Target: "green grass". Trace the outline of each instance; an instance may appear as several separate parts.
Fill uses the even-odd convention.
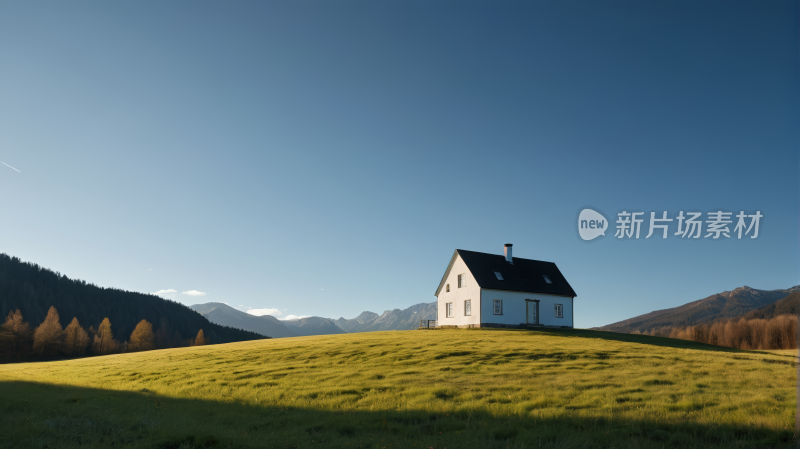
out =
[[[582,330],[540,331],[475,329],[387,332],[278,339],[41,363],[0,365],[0,446],[25,448],[86,447],[228,448],[271,447],[393,448],[662,448],[667,447],[710,448],[794,447],[795,373],[793,354],[733,350],[673,339]]]

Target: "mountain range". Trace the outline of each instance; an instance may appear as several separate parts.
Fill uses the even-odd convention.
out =
[[[256,339],[266,336],[275,338],[361,332],[417,329],[420,319],[435,319],[437,315],[437,302],[422,303],[403,309],[386,310],[382,315],[367,310],[353,319],[310,317],[291,320],[280,320],[272,316],[257,316],[248,314],[222,303],[197,304],[190,307],[152,295],[95,286],[84,281],[70,279],[58,273],[4,254],[0,254],[0,317],[18,308],[34,327],[41,323],[50,307],[54,306],[62,316],[62,325],[75,316],[84,327],[97,326],[105,318],[110,318],[115,334],[124,340],[140,320],[147,319],[155,329],[168,331],[176,345],[191,338],[201,330],[215,343],[221,343]],[[600,327],[596,329],[628,333],[636,331],[643,333],[661,329],[709,323],[716,320],[738,318],[769,318],[780,314],[800,312],[800,285],[786,289],[760,290],[745,286],[715,294],[674,308],[659,310]]]
[[[750,312],[770,305],[787,297],[794,292],[800,292],[800,286],[795,286],[788,289],[768,290],[761,290],[743,286],[733,290],[715,294],[674,308],[659,310],[600,327],[595,329],[626,333],[637,331],[643,333],[663,328],[688,326],[709,323],[716,320],[734,318],[741,316]]]
[[[317,335],[342,334],[347,333],[347,332],[336,325],[332,319],[313,316],[297,319],[281,321],[283,324],[297,334],[302,336]]]
[[[436,302],[416,304],[406,309],[397,309],[386,311],[380,315],[376,313],[367,311],[352,319],[339,318],[335,320],[321,317],[308,317],[290,320],[280,320],[269,315],[257,316],[240,311],[224,303],[210,303],[193,305],[189,307],[205,317],[211,322],[248,331],[275,338],[298,336],[323,335],[362,332],[394,330],[409,330],[418,328],[420,319],[436,319]]]
[[[382,315],[367,310],[353,319],[337,318],[309,317],[291,320],[279,320],[271,316],[254,316],[220,303],[199,304],[190,307],[214,323],[245,330],[276,338],[284,337],[417,329],[420,319],[435,319],[437,315],[437,302],[417,304],[405,309],[386,310]],[[709,323],[720,319],[766,317],[800,308],[800,285],[788,289],[760,290],[745,286],[715,294],[677,307],[655,311],[594,329],[625,333],[640,332]]]
[[[289,337],[299,336],[299,335],[288,328],[279,320],[270,315],[260,316],[251,315],[240,311],[223,303],[211,302],[213,303],[199,304],[190,306],[190,308],[199,313],[211,322],[222,325],[245,330],[274,338]]]
[[[417,329],[421,319],[436,319],[437,315],[437,302],[421,303],[402,310],[398,309],[387,311],[380,315],[372,312],[364,312],[353,319],[349,319],[340,318],[333,321],[337,326],[348,332],[363,332],[393,330],[404,330]]]

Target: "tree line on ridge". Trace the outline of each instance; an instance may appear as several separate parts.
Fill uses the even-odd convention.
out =
[[[30,330],[45,323],[53,307],[61,316],[73,317],[76,324],[65,322],[58,325],[66,325],[65,332],[80,326],[89,338],[85,353],[94,353],[94,339],[104,329],[113,327],[116,344],[131,343],[131,336],[143,320],[151,324],[156,348],[188,346],[197,340],[196,335],[202,328],[205,337],[215,344],[269,338],[259,334],[209,322],[205,317],[185,305],[154,295],[100,287],[78,280],[71,279],[64,275],[6,254],[0,254],[0,320],[19,312],[18,324],[28,320]],[[30,346],[31,355],[35,339],[31,335]],[[106,353],[111,350],[110,346],[102,350]]]
[[[62,327],[59,315],[55,307],[51,307],[42,323],[33,329],[18,309],[9,313],[5,321],[0,327],[0,357],[7,359],[25,359],[32,356],[47,357],[59,356],[76,357],[88,354],[103,355],[126,352],[136,352],[184,346],[198,346],[211,344],[211,339],[206,336],[201,328],[194,338],[181,339],[178,331],[171,335],[167,320],[162,320],[161,327],[154,333],[152,323],[142,319],[136,326],[127,340],[119,340],[115,338],[110,320],[105,317],[96,331],[92,326],[87,330],[83,328],[77,318],[73,318],[66,328]]]
[[[726,320],[703,324],[686,326],[664,327],[643,332],[636,331],[632,333],[644,334],[689,340],[716,345],[740,349],[797,349],[797,339],[795,334],[797,323],[797,315],[783,314],[769,318],[754,318],[748,319],[744,317],[734,320]]]

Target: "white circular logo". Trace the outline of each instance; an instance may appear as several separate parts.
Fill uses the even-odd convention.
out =
[[[587,241],[592,240],[600,236],[605,236],[605,233],[608,228],[608,222],[603,215],[591,209],[582,209],[579,215],[578,222],[578,228],[579,234],[582,239]]]

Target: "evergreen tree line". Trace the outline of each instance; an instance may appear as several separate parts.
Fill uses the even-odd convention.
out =
[[[206,337],[200,328],[195,338],[182,339],[178,330],[173,335],[165,319],[158,331],[154,333],[152,324],[146,320],[141,320],[135,327],[128,340],[116,340],[109,318],[103,319],[97,330],[90,326],[89,330],[84,329],[77,318],[73,318],[66,328],[62,327],[59,315],[55,307],[51,307],[42,323],[35,328],[31,328],[19,309],[9,313],[5,321],[0,327],[0,357],[7,359],[23,359],[32,355],[48,357],[57,356],[82,356],[88,353],[102,355],[126,352],[135,352],[183,346],[197,346],[211,344],[211,339]]]
[[[783,314],[766,319],[762,318],[747,319],[743,317],[736,320],[728,320],[691,326],[664,327],[650,330],[646,332],[634,331],[637,333],[689,340],[716,345],[740,349],[797,349],[796,329],[797,325],[797,315]]]
[[[158,327],[157,336],[162,342],[171,341],[166,347],[184,346],[176,342],[176,338],[184,342],[201,328],[214,343],[224,343],[260,339],[266,337],[255,333],[212,323],[200,314],[182,304],[153,295],[99,287],[80,280],[74,280],[58,273],[4,254],[0,254],[0,319],[17,310],[31,323],[44,323],[51,307],[55,307],[62,315],[74,317],[86,330],[95,329],[99,331],[102,322],[107,319],[114,325],[116,335],[130,335],[142,319]],[[158,334],[169,332],[169,337]]]

